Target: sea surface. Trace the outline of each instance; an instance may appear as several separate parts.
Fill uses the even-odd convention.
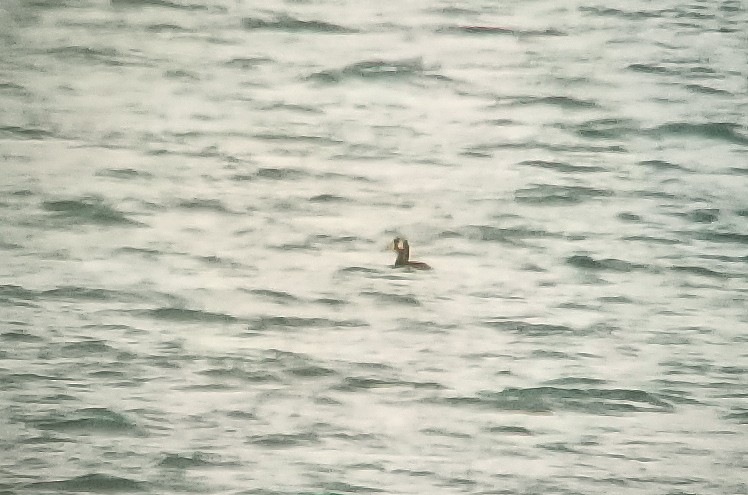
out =
[[[285,0],[1,0],[0,5],[0,494],[113,493],[162,494],[685,494],[746,495],[748,487],[748,4],[742,0],[398,1]],[[396,235],[409,238],[412,258],[428,262],[433,271],[395,269],[387,245]]]

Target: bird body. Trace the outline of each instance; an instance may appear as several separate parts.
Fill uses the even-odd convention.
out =
[[[392,241],[392,250],[398,254],[394,265],[396,268],[403,267],[408,267],[423,270],[430,270],[431,268],[428,264],[418,261],[411,261],[409,258],[409,244],[406,239],[397,237]]]

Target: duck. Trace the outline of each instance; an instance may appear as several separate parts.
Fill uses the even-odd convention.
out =
[[[413,261],[409,260],[409,244],[407,240],[403,238],[397,237],[392,240],[391,249],[397,253],[397,257],[394,266],[395,268],[406,267],[422,270],[432,270],[431,266],[426,263],[418,261]]]

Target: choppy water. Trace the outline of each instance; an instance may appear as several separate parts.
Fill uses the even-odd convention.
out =
[[[741,1],[315,2],[263,2],[188,0],[7,0],[0,4],[0,450],[0,493],[98,492],[280,494],[304,493],[748,494],[748,331],[748,133],[746,3]],[[410,238],[413,257],[434,265],[433,272],[395,271],[385,246],[397,234]]]

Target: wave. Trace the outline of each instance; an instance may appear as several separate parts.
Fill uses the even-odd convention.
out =
[[[312,317],[297,317],[275,316],[262,316],[253,320],[251,326],[252,330],[284,329],[301,328],[314,328],[365,327],[369,325],[361,320],[334,320],[326,318]]]
[[[217,199],[204,199],[194,198],[196,199],[183,200],[178,203],[176,207],[191,210],[200,210],[211,211],[219,213],[234,213],[227,208],[221,200]]]
[[[540,229],[522,226],[514,227],[497,227],[485,225],[474,225],[465,228],[459,229],[457,234],[462,237],[483,241],[494,242],[500,242],[513,245],[524,245],[525,240],[531,239],[554,238],[559,235]],[[443,232],[441,236],[449,236],[451,232]]]
[[[343,379],[342,383],[333,389],[348,392],[354,392],[358,391],[382,388],[392,388],[401,387],[415,389],[424,389],[439,390],[447,388],[443,385],[436,382],[421,382],[405,381],[397,379],[390,379],[366,377],[359,377],[351,376]]]
[[[93,48],[84,46],[70,45],[49,49],[47,53],[58,56],[63,59],[67,60],[75,58],[80,60],[112,66],[140,66],[147,65],[142,58],[136,57],[131,54],[124,54],[114,49],[100,48]]]
[[[562,95],[552,95],[550,96],[520,96],[506,99],[500,103],[512,106],[539,105],[545,105],[556,106],[569,109],[587,109],[600,107],[596,101],[578,98]]]
[[[731,277],[730,273],[721,272],[699,266],[683,265],[675,265],[670,268],[674,271],[712,278],[727,279]]]
[[[248,438],[247,442],[253,444],[270,448],[285,448],[318,444],[320,440],[316,434],[312,433],[304,433],[292,434],[276,433],[274,434],[253,435]]]
[[[397,304],[409,306],[420,306],[421,304],[419,300],[414,296],[379,292],[380,291],[364,291],[359,294],[366,296],[370,296],[383,303],[388,304]]]
[[[533,30],[512,28],[504,26],[480,25],[450,25],[440,27],[436,29],[436,33],[449,33],[479,35],[508,35],[520,37],[539,37],[548,36],[553,37],[566,36],[567,33],[554,28],[549,28],[542,30]]]
[[[170,307],[169,307],[160,308],[142,311],[137,311],[136,313],[156,319],[178,322],[197,322],[204,323],[208,322],[225,323],[232,323],[240,321],[236,316],[223,313],[216,313],[207,311]]]
[[[308,21],[301,20],[287,15],[280,15],[272,20],[267,20],[256,18],[244,18],[241,22],[242,27],[247,30],[274,30],[296,32],[335,33],[339,34],[346,33],[354,33],[358,30],[327,22],[314,20]]]
[[[643,265],[639,265],[614,258],[596,259],[586,255],[572,255],[565,260],[567,264],[574,267],[587,270],[602,271],[630,272],[636,269],[640,269],[647,268]]]
[[[621,138],[633,133],[638,132],[638,128],[634,127],[633,122],[615,118],[607,118],[588,121],[575,126],[576,133],[581,136],[586,138],[601,139],[608,139]]]
[[[688,171],[688,169],[680,165],[676,164],[663,160],[643,160],[637,163],[641,165],[649,167],[654,169],[661,170],[673,170]]]
[[[209,8],[205,5],[193,4],[186,4],[173,2],[166,0],[110,0],[113,7],[156,7],[185,10],[206,10]]]
[[[651,11],[645,11],[641,10],[637,11],[626,11],[614,8],[600,7],[595,7],[581,6],[578,11],[602,17],[618,17],[629,20],[640,20],[661,17],[666,14],[667,10]]]
[[[87,408],[68,414],[62,414],[42,419],[30,421],[33,426],[39,429],[60,432],[77,432],[121,434],[141,434],[140,428],[125,416],[105,408]]]
[[[675,409],[672,404],[657,395],[640,390],[631,389],[569,388],[546,387],[516,388],[511,387],[498,392],[481,392],[475,396],[461,397],[449,397],[441,400],[453,405],[474,405],[509,411],[543,412],[570,411],[596,415],[607,415],[636,412],[671,412]]]
[[[144,493],[147,484],[131,479],[95,473],[80,476],[65,480],[57,481],[34,482],[26,485],[36,489],[56,490],[68,492],[80,492],[103,493],[123,492]]]
[[[652,128],[648,132],[661,137],[665,136],[688,137],[693,136],[725,141],[736,144],[744,145],[748,145],[748,137],[745,133],[745,128],[737,124],[724,122],[706,123],[699,123],[673,122]]]
[[[129,218],[123,213],[105,203],[103,199],[96,197],[84,197],[82,198],[65,200],[45,201],[42,203],[43,209],[49,212],[55,213],[57,217],[65,219],[75,224],[122,225],[138,226],[142,224]]]
[[[515,198],[516,202],[541,205],[553,205],[576,204],[591,199],[613,196],[613,192],[606,189],[600,189],[583,186],[567,186],[547,184],[539,184],[526,188],[520,189],[515,192]]]
[[[689,90],[697,93],[713,95],[718,95],[735,96],[731,92],[724,90],[710,87],[697,84],[689,84],[685,86]]]
[[[533,167],[553,170],[564,173],[584,173],[605,171],[605,168],[597,166],[586,166],[574,165],[562,162],[539,160],[526,160],[518,163],[520,165]]]
[[[170,454],[165,455],[163,459],[158,464],[159,466],[174,469],[186,469],[198,467],[202,467],[223,466],[231,463],[222,462],[217,456],[201,452],[194,452],[192,455]]]
[[[118,291],[100,288],[92,288],[73,286],[61,286],[53,289],[43,290],[34,290],[15,285],[0,285],[0,297],[7,300],[20,300],[27,301],[50,300],[58,299],[65,300],[88,301],[112,301],[135,302],[148,299],[130,292]]]
[[[0,126],[0,137],[6,138],[17,139],[40,140],[52,137],[54,137],[54,133],[45,129],[29,127],[9,126]]]
[[[427,76],[427,69],[420,58],[413,59],[393,60],[389,61],[380,59],[363,61],[351,64],[339,69],[334,69],[317,72],[310,75],[307,79],[323,82],[332,83],[337,83],[349,78],[374,79],[384,78],[403,79],[408,79],[415,76],[422,77]]]
[[[250,181],[259,179],[264,180],[298,180],[309,177],[309,173],[303,170],[295,168],[281,168],[266,167],[260,168],[253,174],[236,174],[231,177],[232,180],[237,181]]]
[[[115,169],[106,169],[98,170],[95,175],[101,177],[109,177],[119,179],[127,180],[139,178],[153,178],[152,174],[143,171],[139,171],[131,168],[119,168]]]
[[[530,323],[521,321],[507,320],[490,320],[483,322],[485,326],[528,336],[540,336],[564,334],[579,334],[574,329],[565,325],[559,325],[539,323]]]

